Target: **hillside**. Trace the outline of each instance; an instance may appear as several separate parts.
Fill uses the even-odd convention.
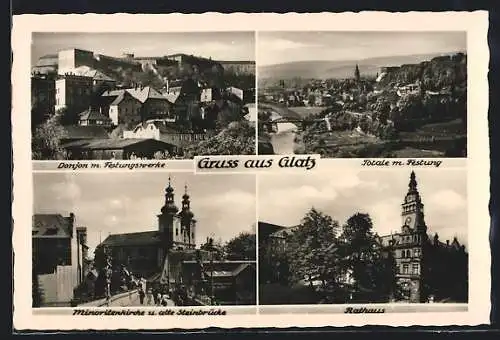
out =
[[[438,91],[445,87],[453,86],[457,88],[465,88],[467,79],[467,55],[459,53],[451,56],[436,57],[428,61],[414,64],[405,64],[398,68],[393,69],[382,75],[379,83],[382,87],[396,83],[412,83],[419,81],[428,90]]]
[[[454,54],[454,52],[449,53],[444,53],[413,55],[399,56],[381,57],[358,60],[330,61],[303,61],[264,66],[259,67],[259,78],[263,79],[270,78],[278,79],[307,78],[325,79],[332,78],[348,78],[353,76],[354,66],[358,63],[361,75],[375,75],[379,72],[381,67],[388,66],[399,66],[405,64],[416,64],[443,55]]]

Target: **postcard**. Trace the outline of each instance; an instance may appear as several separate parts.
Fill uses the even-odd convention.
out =
[[[108,15],[25,15],[14,17],[12,39],[13,61],[13,179],[14,327],[19,330],[55,330],[174,329],[349,326],[378,325],[405,326],[479,325],[489,323],[490,299],[488,98],[487,12],[474,12],[226,14]]]

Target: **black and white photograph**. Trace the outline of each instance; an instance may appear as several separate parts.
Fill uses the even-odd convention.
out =
[[[390,157],[394,158],[431,157],[467,157],[467,50],[466,31],[435,32],[395,31],[306,31],[302,32],[258,32],[258,124],[258,154],[319,154],[325,158],[357,158]]]
[[[256,305],[256,224],[255,177],[246,175],[218,175],[196,176],[190,173],[150,173],[91,173],[34,173],[34,210],[32,230],[32,279],[33,307],[94,307]]]
[[[117,33],[92,33],[34,32],[32,36],[31,67],[31,105],[32,159],[37,160],[153,159],[190,159],[197,155],[244,155],[256,153],[255,130],[256,113],[255,100],[255,32]]]
[[[259,221],[258,225],[259,253],[259,305],[340,304],[387,304],[392,303],[421,304],[468,303],[468,245],[467,182],[465,169],[365,171],[350,169],[297,176],[280,176],[268,175],[259,177],[258,194]]]

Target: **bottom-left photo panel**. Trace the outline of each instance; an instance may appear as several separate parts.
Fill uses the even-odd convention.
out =
[[[256,180],[254,175],[195,175],[191,172],[159,173],[139,173],[112,172],[86,173],[34,173],[32,240],[32,307],[52,307],[203,306],[225,305],[232,306],[256,304]]]

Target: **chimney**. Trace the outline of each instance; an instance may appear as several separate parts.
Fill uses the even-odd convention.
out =
[[[74,213],[71,212],[69,215],[68,219],[69,223],[68,229],[71,238],[73,237],[74,229],[75,220],[75,216]]]
[[[450,242],[449,240],[446,240],[446,245],[449,246]]]

